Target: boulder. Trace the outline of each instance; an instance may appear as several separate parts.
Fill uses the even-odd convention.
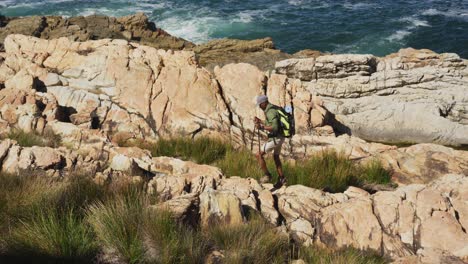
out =
[[[172,214],[174,218],[187,224],[191,224],[192,226],[196,226],[199,221],[199,210],[198,212],[199,204],[199,200],[198,195],[194,194],[186,194],[166,201],[153,207],[158,209],[169,210]]]
[[[417,144],[412,146],[403,148],[393,149],[382,152],[376,156],[383,166],[392,171],[392,180],[397,183],[401,184],[422,183],[428,183],[446,174],[468,174],[468,152],[455,150],[451,148],[434,144]],[[369,160],[375,158],[367,158]]]
[[[242,209],[240,200],[236,196],[229,192],[221,191],[210,190],[203,192],[200,196],[200,209],[201,225],[205,228],[209,228],[212,224],[216,224],[237,225],[243,223],[244,217]]]

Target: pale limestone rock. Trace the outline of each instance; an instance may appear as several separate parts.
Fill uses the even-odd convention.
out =
[[[373,214],[372,203],[370,199],[361,198],[357,198],[345,202],[332,205],[323,209],[320,221],[320,228],[318,235],[320,242],[328,246],[339,248],[350,246],[361,249],[370,249],[378,251],[382,248],[382,231],[377,217]]]
[[[48,73],[44,81],[44,85],[48,86],[46,87],[53,86],[58,86],[62,85],[62,83],[59,75],[55,73]]]
[[[361,189],[356,187],[350,186],[344,193],[347,197],[352,198],[365,197],[369,197],[370,195],[369,193],[364,190]]]
[[[46,170],[49,169],[54,169],[58,168],[61,164],[63,162],[64,158],[58,151],[52,148],[44,147],[40,147],[35,146],[31,147],[31,153],[33,157],[33,160],[35,168],[40,169]]]
[[[7,173],[14,174],[18,173],[19,171],[18,162],[19,164],[19,156],[22,148],[20,146],[14,145],[10,147],[10,148],[7,155],[3,161],[2,166],[2,171]]]
[[[9,89],[22,90],[31,90],[33,86],[33,78],[27,71],[23,69],[15,74],[15,76],[5,81],[5,88]]]
[[[115,170],[128,172],[132,175],[144,174],[146,172],[150,172],[153,163],[151,155],[148,150],[144,150],[134,147],[117,147],[111,149],[110,156],[111,163],[110,167]]]
[[[255,99],[257,95],[264,94],[263,88],[267,83],[267,76],[256,67],[252,65],[243,63],[237,64],[229,64],[221,68],[217,67],[214,69],[215,75],[219,83],[227,105],[232,110],[232,115],[233,125],[245,129],[253,130],[254,125],[253,118],[255,116],[263,119],[263,111],[259,108],[255,106]],[[239,139],[238,143],[247,139],[243,137]]]
[[[388,168],[393,171],[392,179],[396,182],[401,184],[420,183],[428,183],[446,174],[450,173],[459,174],[468,174],[468,151],[458,151],[448,147],[434,144],[418,144],[406,148],[402,148],[386,151],[376,156],[381,162],[383,166]]]
[[[151,170],[157,172],[161,172],[169,174],[191,174],[195,175],[200,176],[200,175],[207,176],[217,179],[221,179],[222,173],[219,168],[213,166],[196,164],[196,163],[188,161],[183,161],[179,159],[168,157],[153,157]]]
[[[184,194],[187,187],[186,179],[182,176],[168,175],[161,176],[157,176],[152,179],[148,184],[148,193],[156,196],[159,200],[164,201],[169,200]]]
[[[326,207],[338,202],[339,202],[333,195],[316,189],[300,185],[293,185],[281,190],[276,193],[278,197],[278,207],[280,212],[287,222],[290,222],[297,218],[302,217],[309,221],[313,221],[316,214],[320,211],[322,207]]]
[[[259,192],[257,199],[260,201],[260,210],[263,216],[271,223],[275,225],[277,225],[279,220],[279,214],[275,207],[275,200],[273,196],[269,190],[266,189]]]
[[[3,162],[3,161],[8,154],[10,148],[14,143],[13,141],[9,139],[4,139],[6,140],[2,140],[0,144],[0,163]]]
[[[247,179],[242,178],[238,177],[229,177],[231,178],[222,179],[219,184],[217,190],[230,192],[241,200],[242,205],[247,206],[255,210],[259,210],[257,203],[257,197],[262,189],[258,182],[251,178]]]
[[[306,220],[302,219],[298,219],[289,224],[289,227],[290,231],[295,239],[299,241],[306,246],[309,246],[313,244],[313,238],[314,232],[315,230],[310,222]]]
[[[234,195],[229,192],[221,191],[209,190],[204,192],[200,196],[200,207],[201,225],[205,228],[209,228],[213,224],[217,223],[231,225],[235,225],[243,223],[244,219],[243,213],[240,200]]]
[[[185,194],[166,201],[153,207],[158,209],[169,210],[173,215],[173,217],[186,223],[192,224],[194,225],[198,223],[199,219],[198,211],[199,201],[198,195],[194,194]]]
[[[313,108],[310,114],[311,118],[311,125],[313,128],[322,126],[324,123],[324,117],[322,113],[318,110]]]

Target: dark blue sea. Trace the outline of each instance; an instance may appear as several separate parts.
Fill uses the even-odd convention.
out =
[[[404,47],[427,48],[439,52],[454,52],[468,59],[468,0],[370,0],[366,1],[320,0],[174,0],[144,0],[140,1],[108,0],[0,0],[0,14],[9,16],[50,15],[75,16],[80,15],[102,14],[112,16],[121,16],[144,11],[156,25],[172,34],[197,43],[201,43],[213,39],[226,37],[244,39],[252,39],[272,36],[277,48],[292,53],[306,48],[335,53],[368,53],[381,56],[394,52]]]

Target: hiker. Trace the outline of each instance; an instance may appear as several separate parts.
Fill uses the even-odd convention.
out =
[[[260,166],[265,175],[260,180],[261,183],[271,182],[272,177],[268,169],[264,158],[265,154],[269,153],[273,151],[273,155],[276,168],[279,177],[277,182],[275,183],[274,188],[278,189],[286,183],[286,179],[283,173],[281,160],[280,159],[280,154],[282,146],[285,140],[281,130],[280,117],[278,111],[281,107],[269,103],[268,98],[266,95],[261,95],[256,98],[256,105],[264,111],[266,118],[265,122],[256,117],[255,116],[254,122],[257,129],[268,131],[268,141],[264,144],[256,155]]]

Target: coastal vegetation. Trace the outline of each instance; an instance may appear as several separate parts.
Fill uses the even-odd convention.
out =
[[[384,263],[384,259],[368,252],[363,252],[353,249],[345,249],[334,252],[314,247],[302,247],[296,244],[287,236],[278,232],[257,214],[251,212],[245,224],[226,226],[221,224],[202,229],[196,226],[189,226],[177,221],[169,212],[153,207],[153,201],[145,192],[145,185],[122,181],[101,185],[94,182],[89,175],[74,175],[62,180],[55,180],[37,176],[33,173],[26,173],[16,176],[0,173],[0,230],[2,234],[0,241],[0,263],[24,263],[30,261],[37,263],[82,263],[87,262],[110,263],[204,263],[209,259],[221,258],[221,263],[286,263],[301,257],[308,263]]]
[[[362,187],[366,184],[390,184],[391,178],[389,171],[385,170],[377,159],[362,165],[351,160],[343,153],[327,150],[301,160],[291,160],[284,162],[283,167],[289,185],[300,184],[313,188],[322,189],[332,192],[341,192],[350,186]],[[219,167],[225,175],[230,176],[250,177],[259,179],[263,176],[254,155],[250,150],[243,148],[237,148],[224,140],[205,137],[194,138],[174,137],[175,138],[160,139],[156,142],[148,142],[141,140],[136,140],[120,144],[124,146],[135,146],[150,150],[153,156],[169,156],[191,161],[202,164],[208,164]],[[267,162],[269,169],[273,174],[275,180],[277,176],[273,160],[270,156]]]

